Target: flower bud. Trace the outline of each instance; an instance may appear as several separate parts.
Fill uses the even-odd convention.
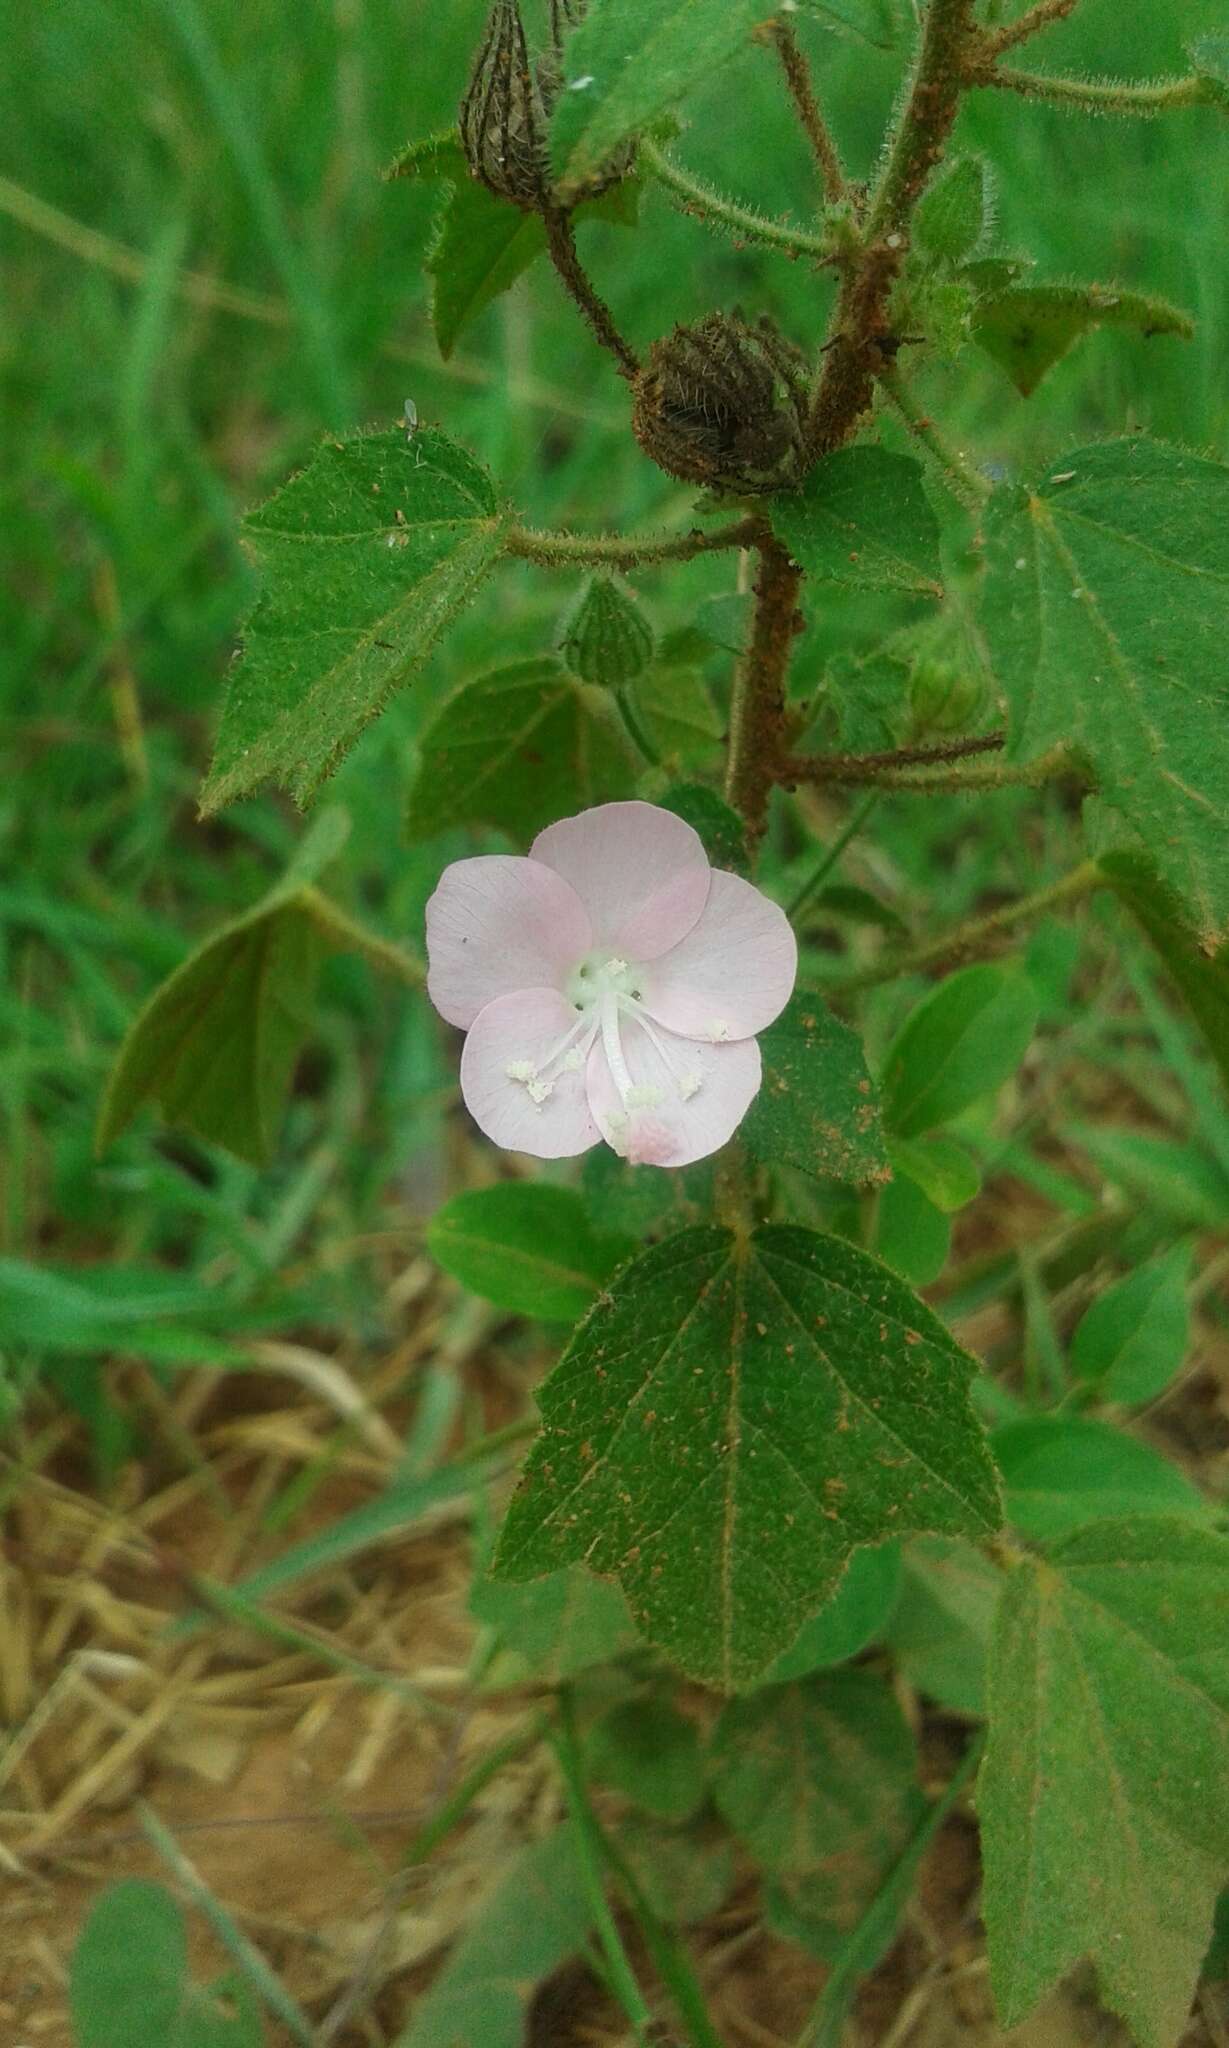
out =
[[[805,360],[766,317],[753,327],[735,315],[713,314],[654,343],[635,387],[633,430],[644,451],[669,475],[730,494],[763,494],[791,488],[799,484],[809,462],[806,441],[807,386]]]
[[[569,667],[583,681],[618,691],[640,676],[652,660],[655,642],[652,628],[630,592],[612,577],[598,574],[590,578],[562,622],[560,645]]]
[[[975,722],[985,702],[982,680],[965,664],[924,655],[915,662],[910,679],[910,698],[915,731],[945,733],[967,731]]]
[[[549,201],[550,189],[547,143],[547,114],[538,80],[531,65],[518,0],[496,0],[460,111],[460,141],[472,174],[495,193],[528,210],[536,210]]]

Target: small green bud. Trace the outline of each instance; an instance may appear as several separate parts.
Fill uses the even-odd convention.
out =
[[[924,655],[915,662],[910,679],[910,699],[915,731],[947,733],[966,731],[976,720],[985,699],[982,680],[967,668],[950,661]]]
[[[561,622],[560,645],[567,664],[582,681],[614,690],[621,690],[645,671],[653,658],[655,639],[652,627],[630,591],[610,575],[595,574],[586,583]]]
[[[713,314],[654,343],[636,384],[632,428],[644,451],[668,474],[728,495],[758,495],[796,487],[808,467],[807,426],[808,384],[805,360],[766,317],[753,327],[736,315]]]

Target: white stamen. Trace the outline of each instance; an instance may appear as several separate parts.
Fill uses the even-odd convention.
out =
[[[526,1060],[514,1060],[507,1063],[505,1071],[508,1078],[516,1082],[529,1083],[535,1078],[537,1071],[532,1061]]]
[[[664,1090],[650,1084],[636,1084],[627,1092],[626,1101],[628,1109],[650,1109],[658,1107],[664,1098]]]
[[[529,1079],[525,1085],[530,1099],[536,1107],[540,1108],[553,1092],[553,1084],[539,1079]]]
[[[701,1088],[703,1084],[702,1077],[699,1073],[692,1071],[685,1074],[679,1082],[679,1092],[685,1102],[690,1101]]]
[[[584,1064],[584,1057],[579,1047],[575,1045],[563,1058],[561,1064],[564,1071],[575,1073],[580,1071]]]
[[[708,1034],[714,1043],[729,1042],[731,1035],[731,1027],[727,1021],[719,1019],[709,1020],[708,1028]]]

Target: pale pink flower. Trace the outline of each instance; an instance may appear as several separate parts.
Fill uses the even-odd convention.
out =
[[[535,839],[528,858],[500,855],[465,859],[447,867],[426,911],[430,998],[445,1019],[467,1031],[460,1072],[464,1101],[482,1131],[501,1147],[546,1158],[580,1154],[602,1138],[631,1162],[682,1167],[715,1151],[730,1138],[760,1088],[761,1060],[755,1036],[776,1018],[792,993],[798,964],[795,939],[783,911],[747,881],[711,867],[698,834],[675,814],[639,800],[602,805],[549,826]]]

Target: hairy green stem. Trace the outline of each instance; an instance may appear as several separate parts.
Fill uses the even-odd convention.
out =
[[[507,554],[549,568],[573,568],[579,566],[602,566],[625,570],[689,560],[707,553],[754,547],[765,532],[762,520],[752,515],[733,524],[707,533],[696,527],[684,535],[629,538],[616,535],[587,536],[514,527],[506,535],[504,546]]]
[[[840,204],[847,196],[846,181],[838,149],[820,109],[815,93],[808,63],[796,39],[792,24],[779,17],[772,27],[772,35],[794,106],[815,158],[826,199],[832,204]]]
[[[592,285],[579,257],[570,214],[564,210],[549,206],[543,214],[548,252],[558,275],[601,347],[614,356],[622,375],[633,381],[639,372],[638,357],[619,331],[610,310]]]
[[[885,792],[926,794],[971,792],[1008,787],[1039,787],[1079,772],[1064,746],[1057,746],[1027,763],[994,763],[983,767],[965,768],[960,764],[967,753],[1002,748],[1002,735],[987,735],[984,745],[976,748],[967,741],[947,754],[940,752],[927,756],[924,750],[913,750],[940,765],[909,765],[909,749],[895,756],[786,756],[780,764],[780,777],[787,783],[809,782],[820,786],[874,786]]]
[[[684,170],[647,138],[639,145],[639,161],[676,200],[682,210],[744,240],[757,242],[795,258],[804,257],[826,265],[839,260],[833,243],[801,229],[783,225],[728,199]]]
[[[853,810],[844,827],[822,856],[816,868],[799,889],[787,907],[787,914],[793,922],[805,906],[813,899],[848,847],[858,835],[880,801],[881,791],[873,788]]]
[[[785,715],[785,683],[793,641],[803,622],[797,607],[802,575],[781,544],[769,536],[760,542],[760,568],[755,586],[756,602],[749,644],[737,670],[731,707],[731,725],[725,789],[726,799],[742,818],[749,842],[754,849],[764,832],[771,789],[779,779],[778,768]]]
[[[972,467],[961,453],[952,449],[920,406],[893,363],[885,363],[877,373],[877,381],[912,434],[934,459],[953,494],[972,511],[979,512],[993,488],[988,480]]]
[[[968,81],[975,86],[999,88],[1075,111],[1143,117],[1153,117],[1178,108],[1217,104],[1215,93],[1204,80],[1195,75],[1152,83],[1125,83],[1104,79],[1083,79],[1032,73],[998,65],[976,72]]]
[[[878,965],[832,984],[843,993],[876,986],[900,975],[920,972],[934,965],[976,957],[1000,940],[1050,911],[1071,904],[1107,884],[1097,861],[1087,860],[1052,885],[1032,893],[998,911],[970,919],[943,936],[897,954]]]

